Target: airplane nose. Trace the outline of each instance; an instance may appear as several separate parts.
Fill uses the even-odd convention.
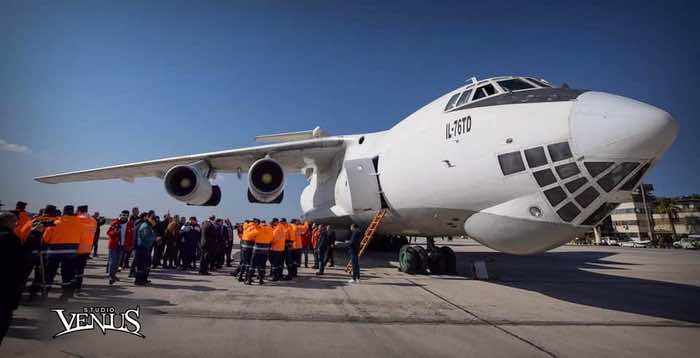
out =
[[[578,97],[570,117],[572,143],[575,154],[587,157],[630,158],[650,159],[657,157],[667,150],[675,139],[678,129],[676,122],[668,113],[656,107],[624,97],[600,92],[585,92]]]

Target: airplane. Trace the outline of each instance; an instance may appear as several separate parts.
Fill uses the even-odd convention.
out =
[[[252,147],[161,159],[39,177],[34,180],[50,184],[90,180],[121,179],[131,182],[137,177],[158,177],[163,179],[166,192],[174,198],[190,205],[217,205],[221,199],[221,189],[210,181],[218,172],[248,174],[248,200],[253,203],[279,203],[283,199],[286,175],[302,173],[310,182],[302,191],[300,200],[303,218],[345,229],[352,222],[367,226],[380,209],[388,212],[376,232],[385,236],[457,237],[466,236],[494,250],[521,255],[540,253],[562,245],[599,223],[620,203],[626,200],[675,139],[679,128],[671,115],[662,109],[629,98],[602,92],[553,86],[543,79],[524,76],[501,76],[480,80],[472,79],[468,83],[437,98],[385,131],[352,135],[329,135],[318,128],[308,131],[259,136],[255,139],[268,144]],[[417,250],[408,250],[407,255],[418,256]]]

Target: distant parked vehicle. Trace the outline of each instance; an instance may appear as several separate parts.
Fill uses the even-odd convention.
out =
[[[640,240],[636,240],[632,239],[634,240],[625,241],[621,241],[618,246],[624,247],[641,248],[645,248],[649,246],[650,244],[650,240],[643,240],[645,241]]]
[[[618,241],[614,238],[610,237],[603,237],[601,240],[601,244],[604,245],[613,246],[617,246],[619,245]]]
[[[689,238],[684,238],[680,240],[673,243],[673,247],[675,248],[684,249],[700,249],[700,240],[699,240],[695,238]]]

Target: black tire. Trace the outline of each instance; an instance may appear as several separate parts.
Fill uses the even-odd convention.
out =
[[[418,270],[417,272],[423,274],[427,273],[427,270],[429,262],[429,256],[427,250],[426,250],[421,246],[413,246],[413,247],[417,252],[420,259]]]
[[[411,274],[415,274],[419,266],[420,259],[418,254],[414,248],[409,245],[404,245],[399,252],[399,270],[406,273]]]
[[[444,258],[445,264],[445,269],[446,267],[445,273],[449,275],[457,275],[456,262],[456,256],[454,252],[450,247],[446,246],[442,246],[439,250],[441,254]]]
[[[437,275],[441,275],[445,273],[446,269],[444,255],[441,254],[440,250],[436,249],[429,253],[429,269],[431,274]]]

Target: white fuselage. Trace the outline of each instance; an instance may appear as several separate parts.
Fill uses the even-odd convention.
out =
[[[621,97],[597,92],[575,92],[569,100],[561,100],[556,89],[549,90],[553,97],[548,100],[524,102],[513,101],[446,111],[445,104],[460,88],[437,99],[409,116],[387,131],[347,137],[345,156],[325,163],[315,163],[309,185],[301,195],[302,210],[309,219],[344,225],[351,221],[366,224],[383,205],[390,210],[379,230],[385,234],[425,236],[469,236],[499,251],[521,254],[540,252],[560,245],[572,239],[575,234],[596,224],[588,218],[604,205],[622,202],[631,190],[619,190],[626,180],[655,162],[676,137],[676,125],[668,114],[654,107]],[[513,173],[505,173],[498,156],[519,152],[524,166]],[[570,157],[561,160],[548,151],[548,145],[567,143],[571,153]],[[528,163],[524,150],[546,152],[546,163],[538,165]],[[554,181],[540,185],[533,173],[548,170],[554,174]],[[612,163],[600,173],[588,171],[584,162]],[[637,166],[618,180],[612,172],[619,166],[630,167],[636,162]],[[618,181],[609,192],[598,183],[603,177]],[[551,192],[564,193],[566,197],[549,199]],[[571,182],[586,182],[576,189]]]

